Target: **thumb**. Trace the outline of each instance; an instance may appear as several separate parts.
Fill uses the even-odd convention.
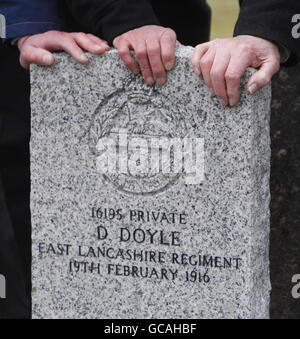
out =
[[[278,60],[274,58],[274,59],[266,61],[262,64],[259,70],[253,74],[248,83],[248,90],[250,94],[254,94],[259,90],[266,86],[271,80],[273,76],[274,75],[278,72],[280,68],[280,64],[279,60]]]
[[[44,49],[35,47],[29,45],[20,49],[20,63],[23,68],[28,69],[29,69],[30,64],[34,63],[39,65],[48,66],[52,65],[55,61],[54,57],[51,53]]]

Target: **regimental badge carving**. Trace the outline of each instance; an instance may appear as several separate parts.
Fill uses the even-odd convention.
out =
[[[130,76],[126,80],[123,87],[104,99],[97,108],[94,114],[90,128],[89,142],[90,150],[95,157],[97,170],[113,185],[119,190],[128,193],[140,195],[157,193],[166,189],[177,181],[183,170],[174,171],[174,155],[176,143],[187,135],[187,127],[184,117],[184,110],[171,102],[154,87],[146,85],[141,77]]]

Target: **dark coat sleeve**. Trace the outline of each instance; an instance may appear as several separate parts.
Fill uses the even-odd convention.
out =
[[[159,21],[156,16],[149,0],[65,0],[66,3],[73,17],[81,26],[86,28],[89,31],[105,39],[110,43],[112,42],[114,38],[130,30],[146,25],[155,24],[159,25]]]
[[[142,26],[149,25],[159,25],[172,28],[177,34],[179,40],[182,44],[195,46],[200,43],[205,42],[209,39],[211,14],[210,9],[205,0],[188,0],[185,2],[182,0],[65,0],[72,15],[83,28],[83,30],[91,32],[107,40],[111,44],[113,39],[121,34]]]
[[[50,30],[61,30],[63,27],[62,15],[61,0],[0,0],[0,13],[5,17],[6,25],[6,39],[9,39],[25,35],[43,33]]]
[[[240,35],[250,35],[268,39],[288,48],[292,53],[290,60],[290,63],[294,63],[300,60],[300,40],[293,38],[292,33],[293,24],[292,19],[295,14],[300,13],[300,0],[241,0],[241,10],[235,29],[235,36]]]

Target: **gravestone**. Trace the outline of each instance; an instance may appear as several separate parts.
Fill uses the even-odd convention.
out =
[[[58,54],[55,66],[51,68],[34,66],[31,71],[32,93],[32,128],[31,151],[32,188],[31,201],[33,228],[33,318],[106,318],[110,319],[147,318],[268,318],[270,289],[269,272],[269,204],[270,148],[269,125],[270,87],[253,96],[242,90],[240,105],[234,108],[225,108],[212,96],[202,80],[193,73],[191,64],[192,48],[180,46],[177,50],[176,68],[168,74],[168,83],[163,86],[146,86],[140,76],[131,75],[119,59],[117,52],[113,51],[99,57],[91,56],[88,66],[77,65],[68,55]],[[243,89],[252,71],[250,69],[243,80]]]

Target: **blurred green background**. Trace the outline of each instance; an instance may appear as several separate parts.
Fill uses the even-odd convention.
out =
[[[211,40],[218,38],[232,37],[235,24],[236,23],[239,11],[239,0],[207,0],[208,4],[212,7],[212,23]]]

